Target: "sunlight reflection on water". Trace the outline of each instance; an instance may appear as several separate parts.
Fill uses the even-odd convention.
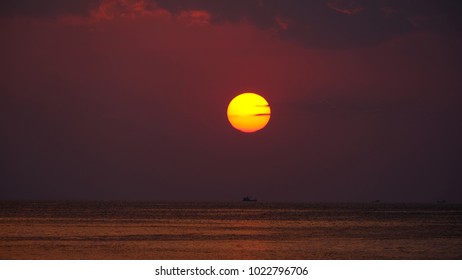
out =
[[[1,202],[0,223],[2,230],[0,234],[0,259],[7,259],[460,259],[462,255],[462,205],[388,204],[288,204],[254,203],[165,203],[143,202],[56,202]]]

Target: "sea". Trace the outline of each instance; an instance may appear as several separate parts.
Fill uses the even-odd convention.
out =
[[[437,204],[336,203],[322,203],[204,202],[95,201],[0,201],[0,259],[40,259],[47,260],[70,259],[139,259],[154,260],[167,259],[171,260],[246,259],[263,260],[268,259],[311,260],[334,259],[352,260],[375,259],[462,259],[462,205],[445,203]]]

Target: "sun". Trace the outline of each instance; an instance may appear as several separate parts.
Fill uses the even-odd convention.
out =
[[[227,111],[227,116],[230,123],[235,129],[245,133],[251,133],[263,129],[268,124],[271,113],[270,107],[267,101],[261,96],[255,93],[242,93],[234,98],[229,104]]]

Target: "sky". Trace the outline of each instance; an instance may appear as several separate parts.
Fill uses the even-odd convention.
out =
[[[188,0],[8,0],[0,2],[0,199],[110,199],[180,201],[240,201],[244,195],[256,196],[262,201],[329,202],[435,202],[439,200],[462,203],[462,129],[462,10],[459,1],[361,0],[236,0],[232,1]],[[230,125],[225,111],[232,98],[243,92],[256,92],[265,97],[271,108],[271,119],[265,128],[253,134],[240,133]]]

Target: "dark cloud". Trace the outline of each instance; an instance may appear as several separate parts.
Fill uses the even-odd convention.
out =
[[[97,6],[100,1],[96,0],[43,0],[37,1],[17,0],[12,1],[2,1],[0,4],[0,15],[4,17],[18,16],[55,16],[63,13],[68,14],[86,14],[93,8]]]
[[[5,16],[23,15],[44,16],[56,16],[62,14],[88,14],[100,5],[109,3],[113,6],[128,7],[141,7],[149,9],[163,8],[175,14],[191,10],[203,10],[211,13],[213,22],[217,23],[226,22],[248,21],[260,28],[278,37],[297,41],[308,47],[317,47],[338,49],[352,47],[373,45],[387,40],[398,35],[421,30],[435,30],[439,32],[450,33],[460,36],[462,23],[460,14],[462,3],[458,1],[442,1],[434,0],[412,1],[378,0],[374,1],[358,0],[317,0],[313,1],[295,0],[289,2],[282,0],[244,0],[226,1],[204,0],[75,0],[62,1],[54,0],[46,0],[35,2],[20,0],[0,3],[0,15]]]
[[[211,12],[215,22],[246,20],[265,30],[272,32],[277,36],[298,41],[309,47],[341,48],[376,44],[397,35],[418,30],[435,29],[446,32],[459,32],[460,20],[459,14],[461,3],[454,1],[439,1],[433,0],[417,1],[385,1],[335,0],[313,1],[295,0],[290,2],[278,0],[240,1],[228,1],[224,2],[209,0],[184,1],[180,0],[158,0],[157,3],[162,7],[177,13],[182,10],[193,9],[202,9]]]

